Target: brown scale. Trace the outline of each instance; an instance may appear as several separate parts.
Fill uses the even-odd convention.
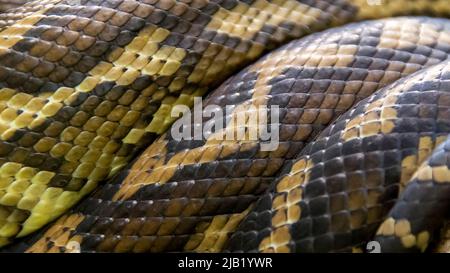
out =
[[[34,12],[35,2],[21,8],[29,14],[15,18],[0,30],[0,50],[1,160],[2,187],[0,202],[3,206],[16,207],[18,211],[6,212],[0,226],[0,245],[6,244],[11,237],[26,235],[58,216],[96,186],[97,182],[113,174],[127,163],[136,151],[151,140],[151,134],[161,134],[174,120],[167,116],[173,106],[178,104],[191,105],[194,96],[200,96],[238,68],[259,56],[264,50],[304,34],[305,29],[325,28],[339,15],[339,21],[349,17],[353,9],[346,3],[320,5],[316,7],[292,1],[268,2],[260,0],[256,6],[230,0],[220,2],[194,1],[188,4],[174,1],[81,1],[81,5],[71,6],[69,2],[45,3],[44,7]],[[270,22],[262,22],[274,11],[283,15],[271,15]],[[261,19],[252,18],[254,13],[260,14]],[[27,217],[20,211],[31,211]],[[264,32],[265,39],[257,38]],[[297,18],[304,11],[304,16]]]
[[[287,159],[293,158],[300,149],[337,116],[378,89],[416,71],[446,59],[450,47],[447,21],[443,20],[403,18],[366,23],[330,31],[294,42],[272,53],[226,82],[205,100],[203,104],[232,105],[242,105],[241,111],[245,111],[249,105],[279,105],[281,110],[280,147],[273,152],[261,152],[259,142],[245,140],[240,142],[207,140],[199,141],[176,141],[168,135],[162,137],[149,147],[130,169],[117,177],[79,205],[71,214],[84,219],[78,226],[73,226],[64,219],[57,222],[50,230],[56,230],[55,226],[73,229],[69,238],[61,239],[48,231],[38,235],[19,247],[35,242],[29,251],[46,251],[48,246],[45,242],[51,241],[55,250],[63,246],[74,236],[81,237],[84,251],[200,251],[221,251],[228,238],[249,210],[250,206],[274,178]],[[229,126],[224,132],[237,129]]]
[[[418,160],[413,174],[404,186],[404,188],[394,206],[378,229],[374,239],[380,243],[382,252],[417,252],[432,251],[443,252],[448,251],[448,214],[450,207],[450,139],[447,138],[441,145],[433,150],[433,146],[429,147],[422,157],[429,157],[425,160]],[[424,97],[428,95],[426,102],[430,104],[436,102],[439,107],[436,117],[438,130],[445,133],[446,124],[440,121],[442,118],[448,119],[449,115],[450,97],[447,93],[450,82],[450,65],[448,62],[427,70],[428,74],[422,80],[421,89]],[[408,160],[404,165],[411,165],[412,161]],[[430,106],[428,112],[432,111]]]
[[[284,41],[305,34],[305,30],[314,30],[355,19],[354,15],[358,13],[357,20],[378,14],[382,17],[402,13],[430,11],[429,5],[420,0],[404,3],[400,7],[393,1],[385,2],[390,9],[368,6],[366,1],[337,1],[326,0],[306,4],[293,1],[277,1],[269,3],[265,1],[254,1],[250,5],[242,2],[224,1],[219,4],[223,9],[216,10],[212,20],[208,21],[207,16],[198,16],[198,12],[179,14],[180,9],[173,10],[175,17],[187,17],[198,25],[209,22],[206,26],[198,30],[209,29],[215,30],[203,33],[212,39],[215,32],[246,38],[242,39],[228,39],[226,44],[236,48],[234,55],[219,54],[215,45],[211,46],[199,38],[202,57],[196,64],[194,69],[187,79],[188,83],[193,82],[202,87],[197,89],[189,84],[183,85],[186,71],[180,67],[178,71],[183,71],[183,76],[177,77],[170,83],[170,78],[162,77],[157,79],[156,86],[163,87],[151,95],[156,104],[149,114],[153,119],[147,128],[143,130],[147,122],[140,123],[125,136],[128,125],[116,129],[99,117],[89,119],[89,115],[85,111],[76,113],[72,121],[79,126],[85,122],[87,132],[81,132],[72,126],[66,128],[64,139],[77,142],[75,147],[69,150],[68,145],[56,145],[53,154],[60,156],[66,153],[71,163],[65,164],[63,170],[69,173],[73,171],[71,188],[78,188],[82,185],[88,185],[81,195],[95,187],[95,183],[85,183],[80,177],[88,176],[92,165],[85,165],[77,163],[85,153],[87,160],[94,161],[98,155],[86,153],[84,148],[94,136],[93,147],[107,147],[104,154],[114,153],[119,149],[112,165],[115,170],[125,164],[134,144],[147,136],[146,130],[160,134],[174,121],[166,116],[173,104],[191,104],[192,95],[202,95],[213,78],[217,78],[216,84],[225,76],[231,74],[233,69],[257,57],[264,48],[258,44],[263,43],[268,49]],[[17,85],[21,82],[25,82],[28,90],[39,88],[54,90],[55,84],[42,85],[40,76],[53,81],[64,78],[65,65],[55,68],[53,63],[42,63],[33,72],[38,76],[28,81],[25,73],[16,73],[10,69],[5,68],[3,73],[14,75],[8,78],[9,84]],[[51,15],[52,6],[50,5],[17,21],[3,32],[2,48],[10,51],[34,25],[45,19],[47,11]],[[145,4],[156,6],[162,10],[173,8],[171,1],[105,1],[100,4],[109,9],[122,9],[126,12],[145,13]],[[100,73],[107,71],[107,65],[101,63],[90,71],[95,75],[81,78],[76,74],[63,83],[68,86],[75,85],[80,81],[77,91],[88,92],[96,86],[100,89],[109,90],[97,82]],[[55,142],[49,137],[34,145],[39,149],[44,149],[43,153],[38,153],[28,159],[33,165],[56,166],[62,163],[46,156],[46,150]],[[51,188],[46,195],[49,199],[41,206],[39,220],[27,228],[32,230],[46,222],[48,217],[53,217],[48,211],[54,203],[53,199],[60,193],[57,188]],[[8,176],[4,183],[10,183],[11,176],[16,170],[18,176],[26,180],[34,176],[28,167],[20,169],[18,164],[5,164],[3,172]],[[119,86],[128,85],[137,74],[133,71],[122,71],[125,76],[117,79],[120,69],[110,69],[112,82]],[[0,232],[0,237],[5,238],[17,232],[19,222],[23,221],[23,216],[8,216],[10,221]],[[6,204],[15,204],[28,184],[21,180],[13,182],[15,191],[3,198]],[[14,122],[22,125],[35,118],[21,112],[7,109],[5,119],[9,122],[18,117]],[[156,73],[160,69],[163,76],[177,67],[177,63],[169,63],[153,62],[145,72]],[[95,9],[87,8],[77,14],[82,20],[75,25],[90,33],[100,25],[92,23],[95,27],[88,31],[90,25],[84,25],[89,19],[82,19]],[[165,13],[161,11],[152,22],[165,29],[170,27],[176,19],[169,16],[162,18]],[[92,46],[100,36],[93,40],[86,35],[77,46],[81,50],[92,50],[98,53],[97,47]],[[101,133],[106,134],[112,130],[116,131],[115,138],[105,144],[106,140],[100,135],[96,137],[91,133],[102,124],[106,124]],[[62,51],[56,47],[48,48],[49,43],[39,43],[38,51],[49,52],[53,49],[57,52],[48,56],[39,56],[40,59],[47,57],[58,59]],[[10,129],[5,132],[4,138],[14,142],[25,133],[21,130]],[[55,177],[50,171],[40,171],[34,179],[45,184]],[[51,116],[60,113],[58,104],[50,103],[45,110],[45,116]],[[207,13],[212,11],[211,6],[204,5],[204,0],[188,4]],[[111,113],[113,119],[120,118],[127,110],[119,105]],[[23,160],[28,156],[28,151],[18,147],[14,159]],[[87,100],[87,96],[73,95],[68,102],[77,104]],[[54,7],[57,13],[73,11],[73,7],[68,7],[63,3]],[[448,14],[445,1],[432,1],[433,7],[442,7],[442,14]],[[169,91],[183,89],[182,94],[178,96],[167,96],[165,85],[169,85]],[[130,35],[126,33],[117,39],[118,45],[129,43]],[[64,88],[54,93],[60,98],[67,98],[68,90]],[[33,123],[42,130],[47,126],[43,120],[38,118]],[[247,39],[255,42],[255,49],[243,54],[249,48]],[[37,135],[30,133],[22,141],[28,144],[29,139],[37,139]],[[103,176],[102,171],[96,168],[93,182]],[[23,207],[30,207],[36,200],[25,199]],[[91,67],[92,63],[83,60],[80,64],[81,68]],[[125,145],[119,148],[115,140],[124,138]],[[62,200],[58,205],[69,206],[74,201]],[[99,2],[82,1],[82,5],[91,6]],[[216,54],[220,60],[226,60],[226,63],[211,61]],[[100,160],[103,169],[111,162]],[[32,196],[39,195],[39,190],[33,187]],[[13,91],[6,89],[6,99],[13,98],[9,97]],[[111,56],[119,56],[121,50],[111,52]],[[49,31],[50,37],[59,31],[54,29]],[[268,37],[258,33],[270,33],[274,38]],[[122,54],[123,60],[127,60],[130,55]],[[161,54],[167,56],[167,51],[165,47]],[[32,103],[42,104],[41,98]],[[77,58],[67,59],[76,63]],[[126,123],[134,118],[126,117]],[[218,24],[216,19],[222,20],[222,24]],[[38,32],[46,28],[35,28]],[[24,235],[30,231],[21,231]],[[121,67],[129,67],[127,63]],[[44,94],[43,102],[47,99]],[[2,239],[2,244],[7,240]],[[176,58],[181,56],[177,53]],[[29,68],[29,64],[24,68]],[[52,78],[47,77],[52,74]]]
[[[23,5],[28,1],[24,0],[1,0],[0,3],[0,13],[3,12],[7,11],[13,8],[19,7]]]
[[[30,1],[23,4],[7,10],[2,13],[0,11],[0,29],[4,29],[3,28],[13,24],[19,20],[24,18],[34,13],[52,6],[57,3],[63,0],[36,0],[34,1]]]
[[[438,151],[449,148],[448,144],[434,150],[441,143],[446,140],[450,132],[449,114],[450,110],[450,94],[448,88],[450,76],[450,63],[446,61],[385,88],[358,104],[329,127],[312,143],[306,147],[258,202],[230,240],[229,251],[293,252],[315,252],[348,251],[355,247],[363,247],[372,239],[380,243],[382,252],[425,250],[437,221],[443,221],[449,206],[448,196],[450,185],[442,182],[447,182],[449,173],[447,166],[442,169],[440,164],[447,164],[447,156]],[[401,188],[406,185],[406,189],[388,216],[389,210],[397,200]],[[385,217],[389,217],[379,229],[379,236],[372,238]],[[426,165],[433,166],[426,171]],[[421,175],[425,170],[426,178]],[[411,168],[418,172],[410,172]],[[429,185],[432,180],[434,185]]]

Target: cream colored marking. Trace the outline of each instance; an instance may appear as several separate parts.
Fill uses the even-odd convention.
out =
[[[24,18],[19,20],[13,25],[9,26],[1,31],[0,32],[0,56],[9,49],[13,47],[13,46],[24,38],[23,35],[33,28],[35,24],[45,17],[43,14],[50,9],[50,7],[46,7]]]
[[[356,138],[364,137],[368,137],[380,134],[386,134],[391,133],[395,126],[394,122],[397,114],[395,109],[385,105],[386,101],[386,96],[380,99],[367,104],[365,112],[348,121],[345,128],[342,132],[342,139],[345,141],[349,141]],[[403,88],[395,88],[390,90],[389,95],[392,99],[396,95],[402,92]],[[371,115],[375,115],[377,116],[368,119]],[[382,113],[380,115],[376,113]]]
[[[400,220],[395,223],[395,228],[394,226],[395,231],[395,235],[398,237],[402,237],[407,235],[411,233],[411,227],[409,221],[405,220]]]
[[[433,180],[438,183],[446,183],[450,182],[450,171],[447,166],[441,166],[437,167],[433,167],[432,169],[432,172]]]
[[[282,22],[290,21],[300,25],[311,25],[319,15],[319,10],[292,0],[282,0],[271,3],[264,0],[258,0],[249,7],[243,3],[239,3],[231,12],[222,8],[216,12],[207,27],[211,29],[248,40],[252,38],[265,24],[273,24],[277,26]],[[211,58],[210,54],[204,54],[204,55],[188,78],[188,82],[200,83],[202,87],[209,85],[213,79],[217,78],[217,72],[220,71],[219,65]],[[225,61],[223,70],[225,75],[228,71],[232,71],[244,60],[252,60],[261,54],[265,46],[254,43],[247,52],[232,51],[227,58],[220,58]],[[164,132],[175,119],[167,115],[175,104],[167,104],[160,108],[154,116],[153,120],[146,130],[159,133]],[[203,95],[207,89],[198,89],[194,95]],[[208,47],[207,52],[212,50],[215,45],[212,44]],[[193,106],[193,100],[183,105]],[[217,56],[227,51],[224,48]]]
[[[419,248],[423,253],[428,246],[430,235],[428,231],[423,231],[415,235],[411,233],[411,226],[410,222],[406,219],[402,219],[396,220],[391,217],[383,222],[380,226],[377,232],[377,235],[384,236],[393,236],[398,237],[404,248],[410,248],[415,247]]]
[[[443,135],[438,137],[434,140],[428,137],[420,139],[419,144],[419,152],[420,162],[416,165],[420,165],[419,166],[414,173],[410,178],[408,182],[409,182],[415,179],[426,182],[429,181],[434,181],[438,183],[446,183],[450,182],[449,175],[450,177],[450,171],[447,166],[443,166],[433,167],[429,166],[427,161],[424,161],[434,152],[435,148],[442,144],[446,139],[447,141],[447,136]]]
[[[230,235],[233,233],[239,224],[247,215],[251,210],[254,207],[251,205],[244,211],[242,213],[229,215],[218,215],[214,217],[208,227],[203,233],[201,242],[198,242],[198,238],[195,236],[191,236],[190,240],[186,244],[184,248],[185,251],[206,252],[212,252],[214,253],[221,252]]]
[[[381,224],[377,232],[377,235],[389,236],[394,235],[395,229],[395,220],[392,218],[388,218]]]
[[[430,9],[441,14],[450,14],[449,4],[447,0],[443,0],[433,1],[430,7],[430,0],[379,0],[379,4],[370,4],[371,2],[367,0],[351,0],[351,3],[359,10],[356,16],[357,20],[371,19],[375,19],[385,17],[391,17],[395,15],[401,14],[422,13]],[[376,3],[376,0],[371,3]]]
[[[298,26],[305,25],[310,25],[317,20],[322,11],[305,4],[290,0],[280,0],[269,2],[265,0],[257,0],[250,5],[243,3],[238,3],[231,11],[221,8],[215,13],[207,27],[228,35],[238,37],[249,40],[253,38],[255,34],[261,30],[264,25],[278,26],[284,22],[294,23]]]
[[[167,141],[165,140],[166,136],[162,134],[162,136],[148,147],[145,152],[144,151],[145,156],[140,156],[136,162],[131,168],[130,173],[124,180],[121,187],[113,197],[112,199],[113,201],[120,200],[126,200],[131,196],[142,186],[146,184],[153,179],[157,180],[155,172],[159,166],[163,166],[166,158],[167,152]],[[150,175],[147,174],[146,170],[152,170]]]
[[[413,176],[412,179],[416,178],[421,181],[433,181],[439,183],[449,183],[450,181],[450,171],[447,166],[443,166],[433,167],[426,165],[429,163],[424,163]]]
[[[289,231],[289,227],[285,225],[278,228],[275,228],[271,233],[271,234],[262,240],[259,246],[259,251],[268,253],[270,252],[287,253],[291,251],[287,245],[291,239],[291,236]]]
[[[401,191],[402,193],[406,186],[411,180],[411,178],[417,170],[421,163],[422,162],[418,162],[418,156],[416,154],[405,157],[402,161],[401,165],[402,171],[401,169],[400,189],[400,193]]]
[[[182,60],[187,55],[184,49],[168,46],[160,46],[160,43],[166,39],[170,33],[167,29],[157,28],[154,26],[148,26],[139,32],[139,33],[126,47],[116,49],[116,53],[111,54],[111,63],[101,62],[88,73],[90,76],[84,79],[75,89],[78,92],[91,92],[95,86],[106,81],[116,81],[118,85],[127,85],[133,82],[141,75],[160,76],[169,76],[174,74],[178,69]]]
[[[61,252],[59,247],[66,247],[70,241],[77,242],[81,244],[82,240],[82,236],[76,235],[70,238],[70,232],[74,231],[79,224],[84,220],[84,216],[80,214],[70,214],[62,217],[54,224],[44,233],[39,240],[29,247],[26,251],[28,253],[58,252]],[[53,247],[49,248],[47,244],[49,242],[46,240],[52,238]]]
[[[286,244],[290,241],[290,237],[288,225],[297,222],[301,216],[301,210],[298,204],[302,199],[302,190],[301,186],[308,182],[310,169],[313,167],[312,161],[308,159],[303,158],[294,163],[289,174],[288,174],[281,179],[277,185],[275,196],[273,199],[272,208],[275,212],[275,213],[272,219],[272,227],[274,228],[268,236],[262,240],[259,246],[259,250],[263,252],[289,252],[289,249]],[[282,197],[282,193],[287,193],[287,197],[285,201]],[[280,236],[284,238],[280,241],[274,241]]]
[[[349,141],[356,138],[364,137],[368,137],[380,134],[388,134],[392,132],[395,127],[394,122],[398,115],[395,106],[396,106],[398,97],[409,89],[414,82],[423,80],[421,75],[418,75],[405,83],[405,84],[395,86],[395,87],[388,90],[380,99],[374,100],[367,104],[364,112],[348,121],[341,137],[345,141]],[[428,78],[437,77],[440,71],[436,70],[429,70]],[[410,157],[406,160],[412,160]]]
[[[411,248],[416,245],[416,237],[414,235],[410,234],[403,236],[401,238],[402,245],[406,248]]]
[[[422,231],[417,235],[417,239],[416,244],[421,251],[421,252],[425,252],[428,246],[430,237],[430,233],[427,231]]]

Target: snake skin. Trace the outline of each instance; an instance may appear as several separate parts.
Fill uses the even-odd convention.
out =
[[[5,245],[38,229],[59,216],[96,188],[96,192],[85,199],[71,211],[40,232],[19,241],[5,251],[66,252],[68,242],[77,241],[85,252],[223,251],[226,246],[229,251],[284,251],[297,249],[284,222],[288,217],[299,215],[289,226],[303,222],[299,211],[286,211],[276,214],[269,199],[274,193],[271,184],[293,164],[292,160],[318,142],[306,146],[336,118],[376,91],[410,74],[446,60],[450,50],[450,22],[444,19],[416,18],[400,18],[365,22],[327,31],[293,42],[261,59],[224,83],[204,100],[204,105],[234,106],[233,116],[256,105],[278,105],[281,109],[280,146],[273,152],[261,151],[261,141],[218,141],[214,139],[178,141],[166,133],[148,147],[125,171],[119,172],[145,147],[168,129],[175,119],[168,114],[175,105],[193,105],[193,97],[203,95],[239,69],[273,48],[309,33],[356,20],[415,14],[450,15],[447,0],[386,1],[380,6],[368,4],[366,0],[244,1],[99,0],[83,1],[76,5],[68,1],[31,2],[0,15],[0,187],[0,245]],[[304,251],[345,250],[349,247],[361,245],[376,226],[371,222],[353,235],[353,227],[337,247],[330,247],[329,241],[322,241]],[[359,220],[370,214],[380,222],[393,202],[379,200],[377,211],[355,216]],[[271,212],[276,225],[283,221],[282,233],[273,234],[280,227],[267,224]],[[317,233],[328,227],[325,222],[319,222]],[[227,126],[219,135],[235,130],[234,126]],[[272,244],[272,236],[286,244]],[[277,198],[286,206],[295,205]],[[320,210],[324,203],[312,206]],[[99,186],[99,182],[109,178],[107,182]],[[389,182],[397,183],[395,175]]]
[[[393,207],[379,228],[375,240],[381,243],[384,252],[414,252],[425,251],[428,246],[428,241],[435,241],[432,236],[439,236],[438,229],[443,226],[444,220],[448,219],[450,206],[450,137],[442,145],[434,150],[433,153],[417,170]],[[450,106],[450,100],[444,98],[449,97],[446,93],[450,91],[450,67],[435,67],[436,72],[440,70],[441,74],[433,80],[425,83],[423,88],[416,90],[423,91],[424,96],[428,92],[433,92],[436,97],[437,116],[433,117],[437,119],[437,127],[438,131],[443,131],[442,126],[448,126],[448,124],[444,125],[440,119],[444,110],[450,114],[450,111],[444,107]],[[437,249],[448,248],[445,244]],[[448,236],[446,231],[444,231],[444,236]],[[442,82],[437,83],[440,79]],[[448,115],[444,117],[448,119]]]
[[[317,252],[350,251],[354,248],[359,248],[374,237],[376,229],[380,227],[375,240],[380,243],[382,252],[399,252],[413,250],[426,250],[433,230],[442,224],[450,203],[447,162],[446,151],[449,147],[449,139],[444,145],[434,149],[440,143],[446,140],[450,132],[450,62],[446,61],[384,88],[361,102],[331,125],[286,168],[281,176],[258,202],[253,210],[230,239],[229,251],[295,252]],[[398,199],[399,190],[402,194]],[[389,211],[395,201],[395,206]]]
[[[308,5],[289,0],[272,3],[263,1],[251,8],[247,3],[231,0],[217,2],[195,1],[188,4],[169,0],[153,1],[92,0],[73,5],[68,1],[33,2],[23,8],[32,10],[44,4],[43,8],[4,27],[0,34],[0,80],[1,114],[0,172],[2,176],[0,199],[0,246],[8,243],[10,238],[29,234],[60,215],[97,186],[98,182],[112,175],[127,163],[138,152],[168,127],[173,120],[168,114],[173,105],[191,105],[194,96],[200,96],[245,64],[260,56],[264,51],[312,30],[323,28],[349,17],[353,8],[344,2],[335,6],[322,1]],[[269,12],[279,12],[268,20]],[[299,13],[303,13],[302,20],[295,20]]]
[[[164,135],[149,146],[128,171],[123,172],[81,203],[76,209],[53,224],[47,230],[22,244],[18,244],[23,250],[41,252],[66,251],[65,246],[70,241],[80,241],[82,251],[110,252],[179,251],[222,251],[228,238],[251,209],[252,205],[276,177],[282,167],[286,165],[335,118],[377,90],[407,75],[446,60],[450,51],[450,21],[441,19],[419,18],[398,18],[361,23],[323,32],[289,44],[270,54],[227,81],[204,100],[204,107],[211,105],[242,105],[245,112],[250,105],[277,105],[281,108],[279,148],[271,152],[261,152],[259,141],[218,141],[210,139],[204,141],[174,140],[169,133]],[[241,233],[236,233],[235,239],[230,241],[249,242],[248,238],[236,238]],[[222,133],[236,128],[228,127]]]
[[[32,16],[34,12],[35,13],[52,7],[56,3],[61,2],[61,0],[43,0],[39,1],[32,1],[25,3],[22,5],[17,5],[13,8],[3,8],[5,9],[2,13],[0,10],[0,30],[15,23],[19,20],[24,18],[28,16]],[[10,2],[9,0],[5,2]]]
[[[0,0],[0,13],[7,11],[14,8],[22,6],[25,4],[26,4],[27,0]]]

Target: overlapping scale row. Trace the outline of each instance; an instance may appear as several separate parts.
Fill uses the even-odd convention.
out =
[[[423,252],[434,244],[439,243],[435,251],[440,252],[449,251],[448,238],[448,215],[450,207],[450,139],[447,139],[444,143],[435,149],[429,158],[418,167],[403,191],[394,206],[378,229],[375,240],[379,242],[381,246],[381,251],[386,252]],[[443,80],[439,84],[439,90],[445,90],[448,92],[450,84],[450,66],[442,68],[442,75],[438,76]],[[450,102],[441,96],[439,105],[447,104]],[[443,107],[439,111],[440,114],[445,111]],[[437,82],[434,86],[438,86]]]
[[[110,176],[123,166],[144,146],[171,124],[170,110],[175,105],[191,105],[195,96],[200,96],[245,64],[253,60],[267,50],[314,29],[323,28],[351,16],[355,8],[344,2],[335,4],[324,1],[308,4],[290,0],[273,2],[261,1],[249,3],[234,0],[214,1],[93,0],[71,1],[49,1],[32,2],[16,9],[24,11],[22,15],[7,22],[10,13],[6,13],[0,33],[0,203],[2,210],[0,221],[0,245],[7,244],[10,238],[26,235],[54,219],[95,188],[98,182]]]
[[[312,143],[307,146],[261,198],[230,240],[229,251],[293,252],[365,251],[366,243],[373,240],[381,244],[381,252],[393,252],[411,249],[426,250],[432,238],[432,230],[438,223],[442,224],[449,207],[448,186],[444,182],[448,180],[447,155],[443,152],[449,145],[437,146],[445,141],[450,132],[450,61],[445,61],[386,87],[361,102],[331,125]],[[374,236],[379,227],[378,236]]]
[[[450,24],[448,20],[424,18],[398,18],[356,24],[323,32],[289,44],[268,55],[224,83],[204,100],[203,105],[233,106],[234,111],[231,116],[247,111],[250,106],[278,106],[280,110],[280,120],[278,126],[280,140],[278,148],[273,151],[261,151],[261,141],[248,139],[219,141],[213,138],[200,140],[175,140],[169,132],[158,139],[144,152],[128,170],[123,172],[78,205],[75,209],[39,234],[23,241],[12,248],[37,252],[48,251],[53,252],[66,251],[66,244],[71,241],[81,242],[82,251],[150,252],[163,251],[221,251],[227,245],[229,237],[252,208],[253,204],[275,178],[283,166],[290,166],[289,162],[334,119],[360,101],[379,89],[407,75],[447,59],[450,48]],[[215,136],[237,129],[228,125],[224,130],[216,132]],[[237,236],[246,243],[253,240]],[[211,119],[203,118],[203,124],[207,123]],[[193,121],[191,128],[200,125]],[[236,249],[246,250],[240,244]]]
[[[3,12],[7,11],[14,8],[19,7],[23,5],[28,1],[25,0],[0,0],[0,13]]]
[[[359,12],[355,15],[360,19],[373,19],[385,17],[412,15],[430,15],[442,17],[449,17],[448,2],[439,0],[416,0],[408,1],[386,0],[348,0],[351,4],[357,7]]]
[[[62,1],[60,0],[36,0],[32,1],[22,1],[27,3],[20,4],[15,7],[10,9],[6,9],[2,12],[0,12],[0,30],[4,28],[13,24],[19,20],[31,15],[41,10],[45,10]]]

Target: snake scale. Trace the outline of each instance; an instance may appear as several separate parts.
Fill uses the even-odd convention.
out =
[[[120,0],[46,0],[38,1],[0,0],[0,245],[3,252],[70,252],[70,244],[76,241],[84,252],[363,252],[369,241],[380,242],[382,252],[450,252],[450,118],[450,24],[450,7],[447,0]],[[224,127],[201,139],[176,139],[172,133],[178,122],[170,113],[178,106],[194,106],[195,97],[203,96],[203,114],[212,106],[232,109],[225,115],[231,121],[244,112],[251,117],[254,107],[279,107],[279,121],[270,116],[266,121],[279,135],[278,145],[270,151],[263,149],[266,140],[250,138],[250,118],[239,125],[224,122]],[[213,116],[188,120],[189,128],[194,129],[213,121]],[[236,140],[223,138],[237,133],[240,126],[244,128],[244,137]]]

